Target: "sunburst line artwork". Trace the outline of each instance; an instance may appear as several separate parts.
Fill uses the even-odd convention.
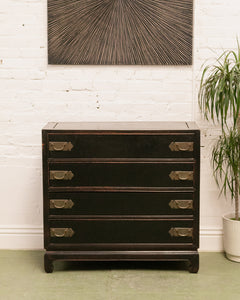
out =
[[[50,64],[62,64],[125,65],[188,65],[192,63],[192,26],[193,0],[48,0],[48,56]]]

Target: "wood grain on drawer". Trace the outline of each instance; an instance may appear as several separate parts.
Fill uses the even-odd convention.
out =
[[[195,195],[193,192],[119,192],[65,192],[59,193],[49,193],[49,215],[82,215],[86,216],[91,215],[116,215],[120,216],[129,215],[180,215],[192,215],[196,208],[197,200],[194,199]]]
[[[127,133],[111,134],[57,134],[48,134],[48,145],[49,157],[56,158],[136,158],[185,158],[194,157],[196,153],[198,140],[195,133],[176,133],[146,134],[142,133],[134,134]]]
[[[195,239],[195,233],[193,229],[193,220],[140,220],[142,219],[134,220],[129,219],[113,220],[104,220],[90,219],[88,220],[73,220],[75,221],[67,220],[49,220],[49,242],[52,243],[76,244],[87,243],[133,243],[192,243]]]
[[[178,162],[174,161],[148,162],[104,161],[79,161],[77,162],[67,162],[49,163],[49,183],[50,187],[66,187],[89,186],[93,186],[138,187],[194,187],[194,162]]]

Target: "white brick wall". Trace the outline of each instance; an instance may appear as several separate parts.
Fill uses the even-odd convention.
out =
[[[202,120],[198,110],[197,97],[201,66],[204,61],[219,54],[224,49],[236,47],[236,39],[240,29],[240,4],[238,0],[194,0],[194,37],[193,66],[172,66],[47,66],[47,0],[1,0],[0,11],[0,87],[1,92],[0,127],[1,132],[0,147],[0,178],[1,182],[0,197],[1,201],[0,220],[0,248],[42,248],[42,197],[41,174],[41,129],[47,121],[121,121],[162,120],[167,121],[196,120],[202,131],[201,199],[201,250],[221,250],[221,213],[231,209],[230,204],[222,198],[218,199],[218,190],[213,180],[209,161],[211,146],[219,131]]]

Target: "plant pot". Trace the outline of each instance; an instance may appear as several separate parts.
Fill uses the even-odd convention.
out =
[[[231,260],[236,262],[240,262],[240,221],[232,220],[230,219],[234,217],[234,213],[230,213],[223,216],[223,243],[225,254],[226,252],[226,257]]]

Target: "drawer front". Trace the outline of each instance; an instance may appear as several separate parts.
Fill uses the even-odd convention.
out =
[[[195,164],[191,162],[153,162],[149,163],[117,162],[78,162],[74,163],[63,162],[59,163],[49,163],[49,187],[79,187],[83,186],[120,187],[191,187],[195,186],[194,173]]]
[[[147,220],[93,220],[81,220],[71,221],[65,220],[57,221],[49,221],[49,230],[48,234],[50,243],[61,244],[102,243],[100,244],[109,243],[186,243],[194,243],[196,234],[193,229],[193,221],[189,220],[180,221],[172,220],[151,221]]]
[[[147,134],[126,134],[123,133],[119,134],[62,134],[48,134],[48,155],[52,158],[187,158],[196,156],[197,144],[196,134],[192,133],[172,133],[145,135]]]
[[[192,215],[196,208],[196,201],[194,201],[194,193],[168,192],[78,192],[74,193],[49,193],[49,197],[48,206],[50,215],[109,215],[177,215]]]

